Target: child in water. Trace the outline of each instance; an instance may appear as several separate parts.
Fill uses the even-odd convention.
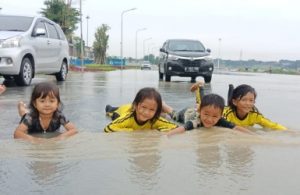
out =
[[[146,87],[141,89],[137,94],[132,104],[127,106],[126,104],[124,108],[120,107],[118,109],[122,109],[110,124],[107,125],[104,129],[105,132],[112,132],[123,131],[128,132],[138,130],[146,130],[155,129],[161,131],[168,131],[174,129],[178,127],[175,123],[170,122],[160,116],[162,109],[162,101],[161,96],[158,91],[153,88]],[[106,105],[106,111],[116,109]]]
[[[14,133],[14,138],[20,138],[26,140],[33,141],[38,141],[44,138],[34,137],[33,134],[37,134],[54,132],[58,132],[61,125],[67,130],[53,139],[63,139],[73,135],[77,133],[76,127],[70,122],[66,118],[62,112],[62,104],[59,93],[59,88],[53,83],[44,82],[36,85],[33,90],[28,111],[27,110],[24,103],[20,102],[18,106],[19,110],[19,114],[23,117],[20,122]]]
[[[231,85],[229,85],[228,100],[228,106],[224,110],[223,117],[229,121],[241,126],[247,127],[248,126],[253,126],[257,124],[265,128],[276,130],[286,130],[287,128],[282,125],[278,123],[273,122],[262,115],[255,106],[255,101],[257,94],[254,88],[246,84],[242,84],[235,88]]]
[[[173,118],[179,122],[184,123],[185,126],[179,127],[167,133],[168,136],[201,127],[210,128],[214,126],[229,128],[243,132],[252,134],[252,132],[245,128],[236,125],[228,121],[222,117],[223,110],[225,106],[225,102],[223,98],[216,94],[207,94],[209,95],[204,95],[201,101],[197,110],[198,114],[191,114],[197,116],[194,120],[193,118],[187,119],[186,115],[192,115],[186,112],[192,112],[188,109],[184,109],[178,113],[175,114],[171,108],[170,110],[166,109],[167,113],[172,113]]]

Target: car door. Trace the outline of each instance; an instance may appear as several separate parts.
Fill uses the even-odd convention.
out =
[[[34,53],[35,68],[35,72],[42,72],[47,68],[48,64],[48,35],[46,27],[44,22],[40,19],[37,20],[32,33],[32,39],[31,44],[35,52]],[[44,34],[42,33],[38,33],[42,31],[44,32]]]
[[[47,66],[47,70],[50,71],[57,72],[60,70],[61,64],[60,54],[61,52],[61,40],[59,39],[59,35],[57,30],[54,24],[47,21],[45,23],[49,36],[48,42],[48,47],[47,49],[48,53],[46,63],[48,64]]]

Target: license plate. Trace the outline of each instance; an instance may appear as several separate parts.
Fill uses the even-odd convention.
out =
[[[198,72],[199,71],[199,67],[185,67],[185,72]]]

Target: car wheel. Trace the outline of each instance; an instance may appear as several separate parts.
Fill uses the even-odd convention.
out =
[[[57,82],[58,81],[64,81],[66,80],[68,71],[67,64],[65,61],[63,61],[61,67],[60,72],[59,72],[55,74]]]
[[[32,80],[33,74],[32,62],[27,58],[24,58],[22,61],[20,69],[19,75],[15,76],[15,81],[18,86],[28,86],[30,85]]]
[[[165,77],[165,81],[168,82],[172,81],[171,80],[171,75],[167,75],[166,73]]]
[[[208,75],[210,76],[204,76],[204,79],[205,83],[210,83],[212,78],[212,75]]]
[[[158,70],[159,74],[159,79],[162,80],[163,78],[163,73],[160,72],[160,70]]]
[[[197,77],[193,76],[191,78],[191,83],[195,83],[196,82],[196,78]]]

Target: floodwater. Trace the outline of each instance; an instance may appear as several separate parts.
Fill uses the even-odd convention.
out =
[[[158,71],[125,70],[121,71],[90,73],[79,73],[71,72],[67,81],[63,83],[58,83],[64,105],[64,113],[80,129],[78,134],[64,141],[50,141],[39,144],[32,144],[25,141],[12,139],[12,135],[20,119],[17,113],[16,104],[21,99],[28,103],[33,86],[27,87],[10,87],[0,98],[0,194],[121,194],[173,194],[177,195],[188,194],[299,194],[300,188],[299,182],[300,146],[299,110],[300,104],[300,76],[283,75],[234,73],[214,74],[211,85],[206,85],[206,90],[222,95],[226,99],[229,83],[236,85],[244,83],[250,84],[256,89],[258,94],[256,105],[265,116],[288,127],[291,131],[281,132],[256,129],[257,135],[249,135],[225,129],[218,128],[209,130],[205,129],[195,130],[168,138],[161,133],[156,131],[127,133],[115,133],[107,134],[103,133],[103,128],[110,121],[105,115],[104,109],[106,104],[117,106],[121,104],[131,102],[139,89],[148,86],[158,88],[164,100],[176,109],[180,109],[194,104],[194,94],[189,92],[189,78],[172,77],[172,82],[168,83],[158,80]],[[55,79],[49,76],[39,76],[33,80],[33,85],[40,82]]]

